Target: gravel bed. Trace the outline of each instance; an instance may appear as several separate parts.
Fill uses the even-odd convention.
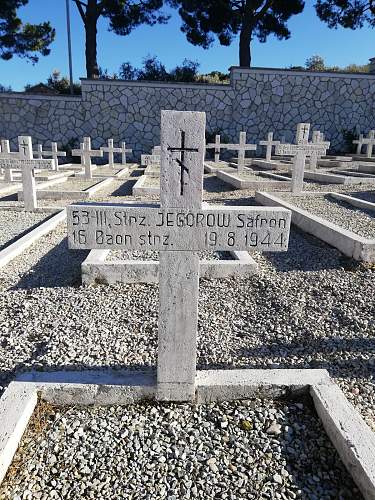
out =
[[[247,400],[231,403],[201,405],[196,407],[185,404],[138,404],[126,407],[67,408],[41,405],[22,441],[13,465],[0,489],[0,498],[43,500],[58,498],[79,500],[104,498],[157,500],[163,498],[171,500],[219,498],[223,500],[258,499],[261,491],[263,498],[354,499],[359,500],[363,498],[345,469],[317,417],[304,402],[291,403],[268,400]]]
[[[0,250],[1,250],[16,238],[21,236],[27,232],[35,226],[39,224],[47,218],[49,214],[25,212],[26,211],[16,211],[0,210]]]
[[[159,252],[150,250],[151,251],[131,251],[122,250],[118,251],[111,251],[106,260],[138,260],[145,261],[150,260],[159,261]],[[206,252],[198,252],[199,254],[200,260],[231,260],[230,252]]]
[[[113,168],[109,167],[104,167],[106,168],[97,168],[94,172],[93,170],[93,175],[94,177],[107,176],[113,176],[122,170],[121,168],[117,167]]]
[[[160,188],[160,178],[148,176],[147,174],[146,179],[142,187],[149,187]]]
[[[375,220],[373,211],[355,207],[342,201],[336,200],[328,196],[316,196],[300,197],[283,194],[282,198],[291,203],[313,214],[321,217],[343,228],[351,231],[360,236],[368,238],[375,238]]]
[[[85,180],[77,178],[73,178],[65,182],[53,185],[43,188],[43,191],[59,191],[57,192],[64,191],[83,191],[96,184],[101,181],[99,179]]]

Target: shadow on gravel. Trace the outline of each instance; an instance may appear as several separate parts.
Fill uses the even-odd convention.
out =
[[[126,180],[121,186],[114,191],[112,192],[111,196],[115,197],[126,196],[132,196],[132,190],[135,183],[135,180]]]
[[[235,191],[235,188],[232,187],[227,184],[216,177],[208,177],[204,178],[204,190],[208,192],[219,192],[217,193],[224,192]]]
[[[130,177],[136,178],[141,176],[144,175],[144,169],[138,168],[140,169],[136,169],[131,172],[129,176]]]
[[[18,201],[18,198],[17,193],[12,194],[3,196],[0,197],[0,202],[13,201]]]
[[[11,290],[38,288],[40,287],[47,288],[69,287],[81,285],[81,265],[87,256],[89,252],[85,250],[71,251],[68,249],[67,238],[63,240],[39,260],[30,270],[27,274],[23,276],[20,280]]]
[[[46,214],[46,217],[42,220],[27,228],[23,231],[18,234],[11,239],[7,241],[2,245],[0,245],[0,251],[8,247],[15,242],[33,230],[40,226],[48,220],[52,218],[58,212],[51,214]]]
[[[354,261],[356,266],[360,266],[360,263],[346,257],[342,255],[339,251],[323,242],[317,238],[306,233],[293,225],[290,232],[289,247],[287,252],[270,252],[264,253],[264,257],[270,261],[276,270],[281,272],[298,271],[316,271],[338,269],[345,269],[352,270]]]

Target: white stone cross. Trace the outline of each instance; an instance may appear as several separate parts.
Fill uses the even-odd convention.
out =
[[[53,161],[53,170],[58,171],[59,162],[58,158],[61,157],[66,157],[66,152],[62,151],[58,151],[58,149],[57,142],[51,142],[51,151],[44,151],[42,152],[43,156],[51,157]]]
[[[299,144],[308,143],[310,131],[311,126],[310,123],[298,123],[297,125],[296,140],[296,144]]]
[[[363,134],[359,134],[359,136],[358,140],[352,140],[353,144],[357,145],[356,155],[360,155],[362,151],[363,141],[364,137]]]
[[[246,132],[240,132],[240,137],[239,144],[226,144],[222,147],[229,150],[238,150],[238,167],[237,169],[239,173],[243,171],[245,166],[245,157],[246,151],[253,150],[254,152],[257,148],[257,144],[246,144]]]
[[[108,158],[109,162],[108,163],[109,167],[115,167],[114,157],[114,153],[122,153],[124,149],[120,148],[114,148],[114,143],[113,139],[108,139],[108,147],[100,147],[101,151],[109,153],[108,154]]]
[[[161,153],[161,146],[154,146],[152,149],[152,150],[151,154],[154,155],[159,155],[160,157]]]
[[[312,135],[312,143],[315,144],[320,144],[323,148],[325,147],[326,149],[324,153],[324,155],[325,155],[330,146],[330,142],[324,141],[324,137],[322,133],[319,131],[314,131]],[[322,154],[321,152],[317,151],[314,152],[314,153],[310,155],[309,165],[309,169],[312,171],[316,171],[319,158],[321,158]]]
[[[0,159],[0,167],[12,170],[17,169],[22,171],[23,193],[25,210],[32,211],[37,208],[36,186],[35,179],[35,168],[46,169],[53,169],[53,161],[44,159],[33,159],[32,141],[30,136],[18,136],[19,150],[18,158],[10,159]]]
[[[92,172],[91,157],[103,157],[103,151],[99,150],[91,150],[91,137],[84,137],[84,142],[80,144],[80,149],[76,149],[72,150],[72,156],[81,156],[81,164],[84,166],[85,172],[84,178],[88,179],[93,179]]]
[[[100,204],[74,204],[67,208],[68,236],[70,249],[103,249],[154,250],[159,251],[159,319],[157,375],[157,396],[159,400],[172,401],[188,401],[194,399],[195,389],[199,284],[199,251],[242,250],[287,251],[290,223],[290,211],[279,207],[257,207],[209,206],[202,203],[203,187],[203,168],[205,145],[205,113],[173,111],[161,111],[161,205],[124,204],[120,205]]]
[[[122,161],[122,165],[126,165],[127,161],[127,153],[132,153],[133,150],[132,149],[128,149],[126,148],[126,144],[124,141],[121,143]]]
[[[327,143],[316,144],[305,142],[301,142],[297,144],[280,144],[276,146],[276,155],[285,155],[294,156],[292,176],[291,190],[293,194],[301,194],[303,190],[304,169],[307,156],[311,156],[317,154],[321,156],[324,155],[327,149]]]
[[[260,141],[259,144],[261,146],[266,146],[266,161],[271,161],[272,155],[272,150],[273,146],[277,146],[281,142],[279,141],[274,141],[273,136],[274,138],[274,136],[273,132],[268,132],[268,136],[266,141]]]
[[[33,157],[37,159],[43,159],[43,148],[42,144],[38,144],[37,146],[37,150],[33,152]]]
[[[371,159],[373,151],[373,147],[375,144],[375,130],[370,130],[368,137],[363,139],[362,141],[364,145],[367,145],[366,150],[366,157]]]
[[[214,162],[217,163],[220,161],[220,150],[226,147],[224,146],[226,145],[221,144],[221,139],[220,135],[215,135],[215,143],[210,143],[206,145],[206,149],[214,149]]]
[[[11,152],[10,149],[10,145],[9,140],[7,140],[3,139],[2,141],[1,139],[1,148],[0,159],[11,159],[18,158],[19,156],[19,152]],[[4,180],[7,182],[13,182],[13,171],[10,169],[4,169]]]

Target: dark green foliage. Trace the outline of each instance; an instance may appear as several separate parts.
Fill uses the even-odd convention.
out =
[[[354,29],[361,28],[367,24],[373,28],[375,25],[375,3],[371,0],[318,0],[315,6],[318,15],[321,20],[327,23],[330,28],[336,28],[339,26],[346,28]]]
[[[17,15],[17,8],[27,5],[28,0],[0,0],[0,57],[5,60],[11,59],[14,55],[26,58],[33,63],[37,62],[39,58],[38,54],[45,56],[50,53],[49,47],[55,37],[55,31],[48,22],[33,25],[29,23],[23,24],[21,20]]]
[[[228,46],[239,33],[240,37],[240,66],[250,66],[251,61],[250,46],[251,41],[255,38],[264,43],[271,33],[279,39],[286,39],[290,37],[290,32],[287,26],[287,22],[291,16],[301,13],[304,7],[304,0],[174,0],[167,0],[172,6],[178,8],[183,25],[181,29],[186,35],[188,41],[194,45],[198,45],[208,49],[217,36],[220,44]]]
[[[3,93],[12,92],[12,88],[10,86],[6,87],[1,84],[0,85],[0,93]]]
[[[124,36],[129,35],[133,29],[142,24],[153,25],[159,23],[166,23],[169,17],[162,14],[160,10],[165,0],[86,0],[86,2],[78,0],[74,0],[83,22],[86,34],[86,69],[88,78],[96,78],[100,76],[100,72],[97,62],[97,22],[100,17],[104,17],[108,19],[109,23],[109,30],[119,35]]]
[[[200,78],[198,74],[199,63],[195,61],[191,61],[187,59],[184,60],[181,65],[177,66],[172,70],[168,72],[165,66],[160,62],[156,56],[148,56],[143,61],[143,66],[139,69],[135,68],[128,62],[123,63],[120,68],[119,74],[121,79],[132,80],[159,81],[193,82],[200,81]]]
[[[55,71],[47,78],[47,85],[51,88],[57,91],[61,94],[70,94],[70,83],[67,77],[62,77],[59,71]],[[81,94],[81,84],[76,82],[73,85],[73,92],[76,96]]]

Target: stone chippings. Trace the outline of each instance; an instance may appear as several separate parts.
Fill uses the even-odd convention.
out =
[[[149,260],[158,261],[159,259],[159,252],[155,251],[132,251],[120,250],[118,251],[111,251],[106,260],[140,260],[145,261]],[[200,260],[227,260],[231,258],[229,252],[198,252]]]
[[[232,85],[194,85],[133,82],[83,81],[81,97],[62,96],[48,97],[27,95],[22,97],[4,93],[0,99],[0,136],[14,140],[27,130],[46,149],[52,136],[61,146],[75,138],[77,146],[82,137],[89,135],[99,139],[93,143],[93,147],[105,146],[108,138],[113,137],[116,145],[126,139],[127,146],[133,149],[133,158],[137,158],[160,142],[160,110],[166,109],[206,111],[211,132],[218,131],[232,141],[238,140],[239,131],[246,130],[253,143],[263,140],[267,131],[275,131],[275,140],[284,135],[288,142],[293,141],[295,125],[300,122],[310,122],[318,129],[324,132],[334,149],[343,150],[346,146],[342,131],[353,131],[358,125],[362,132],[374,128],[372,114],[367,112],[373,105],[375,89],[374,79],[370,77],[354,77],[348,74],[339,77],[307,73],[302,75],[288,72],[237,71],[232,72]]]
[[[12,466],[0,490],[0,499],[50,500],[55,498],[78,499],[112,498],[117,499],[166,499],[171,500],[219,498],[225,500],[242,500],[263,497],[283,499],[306,498],[313,499],[362,498],[340,460],[317,417],[306,402],[291,403],[269,400],[246,400],[228,403],[202,405],[195,407],[188,404],[136,404],[129,406],[83,408],[40,405],[22,441]]]
[[[304,196],[293,197],[287,194],[283,194],[282,198],[295,205],[313,214],[323,218],[343,228],[351,231],[361,236],[371,239],[375,239],[375,221],[374,212],[366,209],[354,207],[343,201],[336,200],[328,196]]]
[[[23,211],[9,211],[0,209],[0,250],[2,250],[12,239],[17,237],[34,226],[40,223],[49,216],[48,214],[27,212]]]

